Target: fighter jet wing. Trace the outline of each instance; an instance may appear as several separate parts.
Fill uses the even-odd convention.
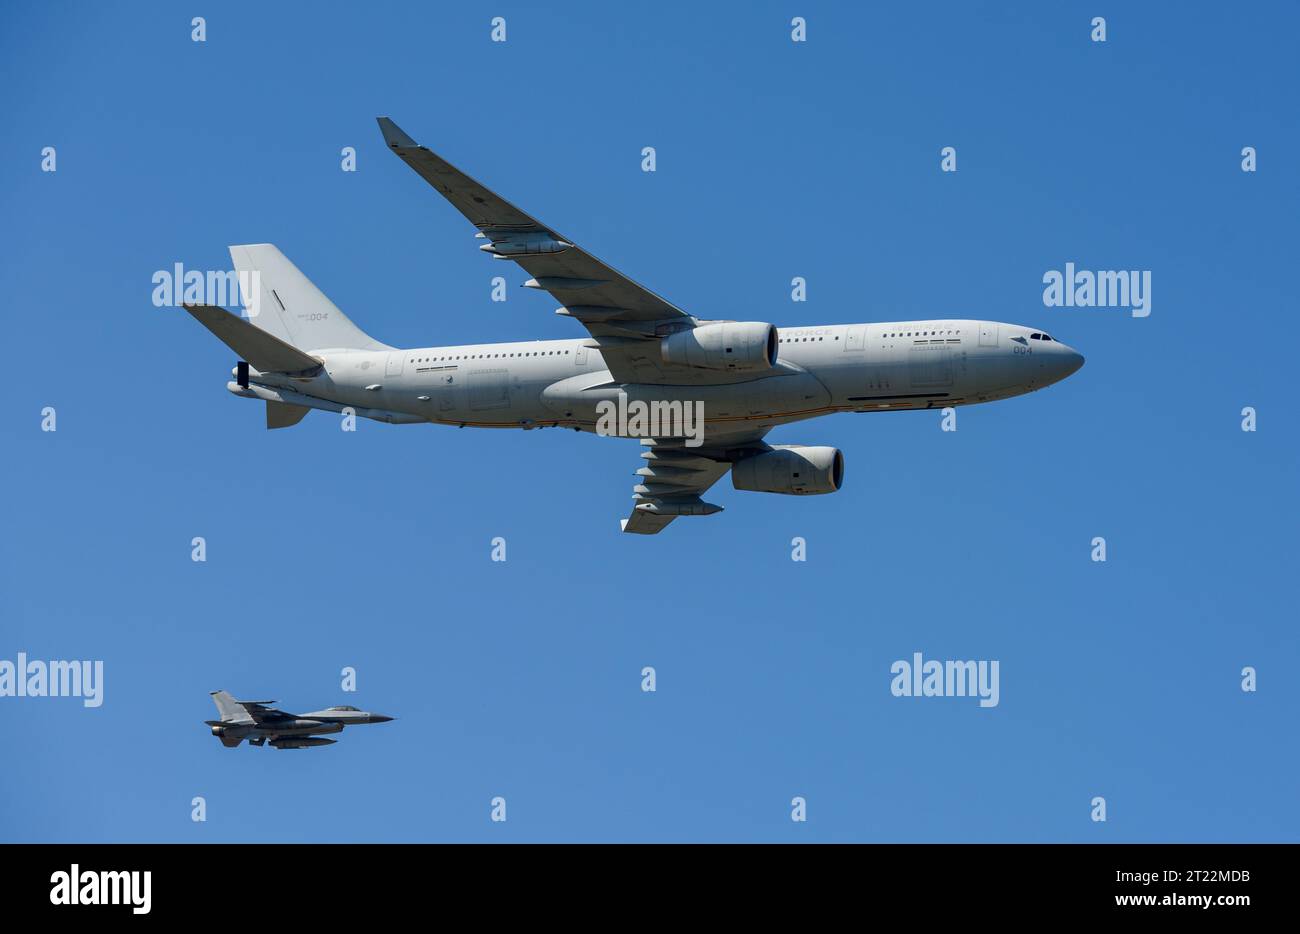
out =
[[[597,340],[601,353],[614,378],[620,382],[706,384],[738,381],[734,374],[712,373],[663,363],[659,351],[659,339],[670,331],[694,327],[698,320],[595,258],[558,232],[536,220],[409,137],[390,118],[380,116],[378,123],[388,146],[480,230],[479,236],[487,241],[480,249],[497,258],[513,260],[533,276],[524,285],[550,293],[563,307],[557,312],[579,320]]]
[[[699,448],[689,448],[680,440],[643,440],[641,456],[643,463],[634,473],[640,478],[633,491],[635,504],[631,515],[620,522],[624,533],[657,534],[678,517],[709,515],[722,511],[722,507],[702,501],[701,495],[726,474],[736,456],[766,447],[762,442],[764,431],[742,433],[713,441]]]
[[[276,721],[287,719],[295,719],[294,715],[269,706],[273,701],[238,701],[253,720],[259,724],[272,723]]]

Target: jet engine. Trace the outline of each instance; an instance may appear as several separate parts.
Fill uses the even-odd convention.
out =
[[[667,363],[714,370],[765,371],[775,367],[778,354],[778,337],[776,328],[771,324],[759,322],[716,322],[677,332],[666,337],[661,342],[661,358]]]
[[[771,450],[745,458],[733,464],[731,472],[734,489],[740,490],[799,495],[823,494],[838,491],[842,483],[844,467],[843,453],[835,447],[787,445],[774,446]]]

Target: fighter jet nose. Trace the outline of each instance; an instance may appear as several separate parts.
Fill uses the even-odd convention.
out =
[[[392,717],[383,715],[373,714],[371,717],[372,721],[378,723],[389,722],[396,719]]]

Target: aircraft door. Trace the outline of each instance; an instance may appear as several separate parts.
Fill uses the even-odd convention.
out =
[[[394,351],[387,354],[386,377],[395,377],[402,375],[405,353],[402,351]]]
[[[980,327],[979,346],[984,347],[998,347],[999,329],[998,324],[994,322],[981,322]]]

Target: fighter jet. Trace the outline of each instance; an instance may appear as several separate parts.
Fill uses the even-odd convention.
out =
[[[246,738],[252,746],[261,746],[267,743],[278,749],[294,749],[333,744],[336,740],[317,735],[339,733],[348,725],[390,722],[395,718],[361,710],[351,706],[333,706],[323,710],[300,714],[287,713],[269,706],[276,701],[239,701],[223,690],[210,693],[222,719],[204,721],[226,747],[236,747]]]
[[[631,515],[620,523],[626,533],[655,534],[679,517],[708,516],[723,508],[700,497],[729,471],[737,490],[788,495],[829,494],[841,489],[845,456],[832,445],[768,444],[769,431],[829,414],[937,410],[996,401],[1043,389],[1068,377],[1083,365],[1084,356],[1040,328],[965,317],[778,327],[767,321],[714,320],[685,311],[620,273],[412,139],[386,116],[378,119],[385,145],[475,227],[481,252],[530,276],[521,286],[553,297],[558,314],[586,328],[586,338],[398,348],[364,333],[271,243],[230,246],[247,316],[232,315],[218,304],[183,303],[188,312],[239,356],[226,388],[237,396],[265,402],[267,429],[292,427],[314,409],[391,423],[517,429],[564,428],[642,441]],[[734,227],[707,214],[692,222],[712,224],[733,250],[776,252],[789,233]],[[555,492],[524,489],[513,491],[536,509],[564,509]],[[861,254],[850,224],[838,236]],[[412,299],[410,314],[429,303]]]

